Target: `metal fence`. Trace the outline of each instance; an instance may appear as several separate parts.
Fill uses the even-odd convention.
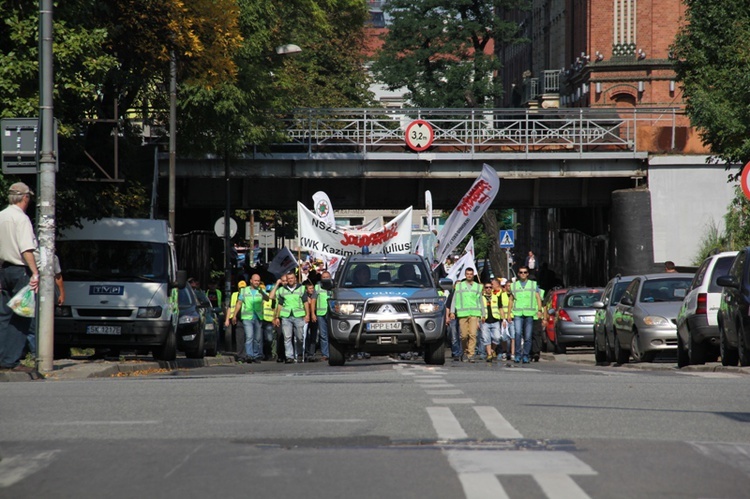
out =
[[[621,110],[617,109],[569,108],[539,110],[521,109],[300,109],[287,116],[278,117],[275,143],[271,148],[271,152],[293,152],[314,155],[320,153],[355,153],[364,154],[408,151],[404,136],[407,125],[418,118],[429,122],[434,132],[434,138],[430,152],[474,154],[484,152],[597,152],[620,151],[635,152],[648,150],[644,148],[639,149],[637,129],[641,127],[659,128],[671,134],[673,147],[678,124],[685,121],[684,113],[678,108]]]

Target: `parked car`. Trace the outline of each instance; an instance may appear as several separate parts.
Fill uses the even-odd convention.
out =
[[[615,358],[614,347],[614,339],[613,316],[615,307],[620,300],[627,287],[633,279],[633,276],[623,276],[617,275],[609,281],[605,287],[600,301],[591,304],[596,310],[593,329],[594,333],[594,341],[595,359],[597,363],[613,362]]]
[[[618,364],[627,363],[632,355],[635,361],[651,362],[657,353],[676,351],[677,345],[676,318],[694,274],[680,273],[662,273],[635,276],[632,282],[627,287],[615,309],[613,316],[615,359]]]
[[[210,357],[215,357],[218,350],[218,344],[220,332],[220,320],[217,315],[216,310],[212,305],[206,293],[202,289],[194,290],[200,307],[204,310],[205,319],[204,330],[205,354]]]
[[[177,330],[177,349],[183,351],[188,358],[201,359],[205,357],[205,337],[204,333],[205,323],[205,310],[199,306],[198,299],[192,287],[188,285],[178,290],[178,298],[179,314]]]
[[[556,310],[555,319],[555,339],[554,343],[556,351],[564,354],[568,346],[593,345],[594,338],[593,327],[596,310],[592,305],[601,299],[603,288],[574,288],[569,290],[559,300],[559,305]]]
[[[551,352],[559,353],[555,347],[556,343],[555,322],[556,312],[560,298],[569,290],[566,288],[553,289],[546,293],[543,299],[543,317],[542,322],[544,330],[544,338],[542,344],[542,350]]]
[[[719,276],[727,275],[738,251],[720,253],[706,258],[699,267],[688,290],[677,318],[678,346],[678,357],[677,362],[679,367],[690,365],[703,364],[708,361],[715,361],[719,355],[719,341],[718,312],[721,299],[722,287],[716,282]]]
[[[735,365],[739,362],[743,366],[750,366],[750,274],[750,257],[750,246],[740,251],[735,258],[727,275],[721,276],[717,279],[717,284],[723,287],[717,321],[719,330],[719,345],[722,365]]]

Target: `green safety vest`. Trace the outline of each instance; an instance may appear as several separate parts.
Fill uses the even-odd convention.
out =
[[[262,317],[263,313],[262,303],[263,301],[263,296],[259,290],[247,287],[242,290],[238,299],[242,301],[241,316],[242,320]]]
[[[315,291],[317,292],[316,307],[316,316],[322,316],[327,314],[328,308],[328,300],[329,298],[328,291],[321,288],[319,284],[315,284]]]
[[[528,280],[525,287],[522,287],[520,281],[516,281],[510,286],[514,296],[513,314],[516,316],[536,316],[538,309],[538,304],[536,298],[538,290],[536,281]]]
[[[482,317],[482,286],[475,282],[469,283],[464,280],[456,284],[454,300],[456,317]]]
[[[298,318],[305,316],[305,310],[302,300],[305,290],[304,286],[298,285],[293,291],[285,287],[281,288],[277,293],[278,296],[283,298],[283,304],[279,316],[283,318],[287,318],[291,316]]]
[[[264,300],[262,304],[263,310],[262,320],[266,322],[272,322],[274,318],[275,308],[275,300],[269,300]]]

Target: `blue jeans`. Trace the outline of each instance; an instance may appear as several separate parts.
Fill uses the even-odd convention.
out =
[[[304,329],[305,323],[303,317],[297,318],[291,316],[286,318],[281,318],[281,323],[284,336],[285,350],[285,355],[287,359],[298,357],[302,357],[304,354],[303,346],[304,342]],[[292,340],[294,334],[294,346]]]
[[[328,331],[327,314],[322,316],[317,316],[318,337],[319,337],[321,351],[323,356],[327,357],[329,356],[328,335]]]
[[[481,330],[482,346],[485,349],[481,352],[486,353],[486,346],[492,344],[496,345],[500,343],[501,336],[500,331],[501,322],[489,323],[484,322],[481,326]]]
[[[272,322],[262,321],[261,326],[265,343],[266,344],[270,345],[270,352],[271,358],[275,358],[277,354],[276,355],[277,345],[277,340],[276,331],[274,327]]]
[[[531,351],[533,328],[535,316],[514,316],[515,340],[515,351],[517,357],[523,356],[528,357]]]
[[[18,266],[10,266],[0,270],[0,368],[12,368],[18,365],[27,342],[27,336],[31,331],[32,319],[16,315],[7,305],[11,298],[30,282],[30,271],[28,267]]]
[[[245,333],[245,352],[248,358],[253,359],[263,358],[263,339],[261,327],[261,322],[259,318],[256,317],[251,319],[243,319],[242,321]]]
[[[460,336],[458,328],[457,320],[454,319],[449,322],[448,327],[448,332],[450,340],[451,346],[451,351],[452,357],[461,357],[462,351]]]

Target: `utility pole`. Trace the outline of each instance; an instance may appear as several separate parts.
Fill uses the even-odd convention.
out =
[[[176,231],[175,221],[176,201],[176,103],[177,85],[176,76],[177,70],[175,53],[172,50],[170,58],[170,102],[169,125],[169,158],[168,213],[169,223],[173,232]]]
[[[53,106],[53,0],[40,0],[40,127],[41,132],[39,168],[39,197],[37,211],[37,229],[40,246],[40,280],[38,296],[38,369],[43,373],[53,372],[54,348],[54,276],[55,232],[56,225],[55,214],[56,180],[55,172],[56,156],[54,136],[55,132]]]

